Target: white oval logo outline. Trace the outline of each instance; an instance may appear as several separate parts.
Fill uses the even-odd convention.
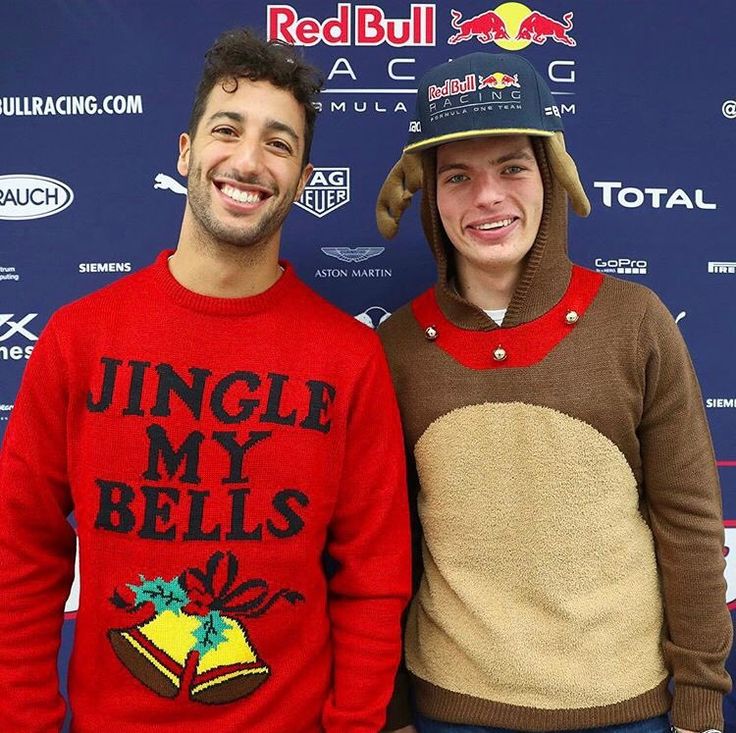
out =
[[[0,220],[17,221],[36,219],[54,215],[69,207],[74,200],[74,193],[69,185],[59,180],[48,177],[31,174],[6,174],[0,176],[0,183],[5,180],[22,181],[31,180],[54,184],[60,188],[67,194],[68,198],[64,203],[57,208],[47,211],[30,215],[14,216],[5,215],[0,209]]]

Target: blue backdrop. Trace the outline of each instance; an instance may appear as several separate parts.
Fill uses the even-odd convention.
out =
[[[736,391],[734,383],[736,292],[734,141],[736,130],[735,54],[736,2],[724,0],[698,4],[665,0],[542,0],[532,3],[463,0],[450,4],[383,1],[378,4],[300,0],[269,5],[237,0],[46,0],[39,2],[5,0],[0,5],[0,437],[9,416],[24,366],[41,329],[56,308],[150,262],[160,249],[175,245],[185,199],[184,182],[176,173],[177,137],[186,128],[205,50],[223,29],[245,24],[304,47],[307,57],[323,69],[327,78],[312,156],[316,169],[299,207],[290,214],[284,233],[284,253],[304,280],[340,307],[372,326],[434,281],[434,267],[418,223],[417,206],[404,219],[398,241],[386,244],[377,234],[373,217],[375,194],[405,141],[417,78],[427,67],[475,50],[523,52],[548,79],[565,122],[567,139],[594,207],[589,220],[571,219],[571,255],[578,263],[645,283],[659,294],[679,322],[701,381],[723,485],[727,545],[736,546]],[[545,16],[543,34],[513,40],[534,11]],[[736,609],[736,550],[727,556],[728,601]],[[72,593],[60,665],[63,669],[73,628],[74,597]],[[727,728],[736,732],[736,695],[726,699]],[[500,19],[508,30],[508,41],[486,34]]]

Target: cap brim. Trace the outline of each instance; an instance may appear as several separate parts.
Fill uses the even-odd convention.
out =
[[[487,129],[471,130],[443,135],[431,138],[407,145],[403,150],[404,153],[413,153],[421,151],[428,148],[451,142],[480,137],[484,137],[498,135],[512,135],[516,134],[549,137],[555,135],[554,131],[544,130],[532,128],[491,128]]]

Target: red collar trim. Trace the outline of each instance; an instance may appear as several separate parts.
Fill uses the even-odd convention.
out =
[[[561,300],[548,311],[535,320],[512,327],[481,331],[461,329],[448,320],[438,305],[434,289],[427,291],[412,302],[412,311],[422,330],[431,335],[436,332],[436,338],[428,339],[462,365],[474,369],[486,369],[528,367],[541,361],[580,323],[583,316],[597,294],[603,279],[602,274],[574,265],[569,285]],[[494,358],[494,352],[500,356],[506,354],[502,360]]]

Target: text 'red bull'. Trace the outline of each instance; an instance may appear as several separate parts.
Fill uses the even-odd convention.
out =
[[[321,43],[333,46],[377,46],[385,43],[392,46],[434,46],[436,42],[436,5],[420,4],[410,5],[408,18],[387,18],[382,8],[375,5],[353,5],[349,3],[338,3],[337,15],[321,21],[311,17],[300,17],[296,9],[289,5],[267,5],[267,36],[269,40],[280,40],[293,45],[311,46]]]
[[[464,79],[452,78],[447,80],[440,86],[431,84],[428,88],[428,101],[434,101],[446,97],[476,91],[477,87],[477,80],[475,74],[468,74]]]

